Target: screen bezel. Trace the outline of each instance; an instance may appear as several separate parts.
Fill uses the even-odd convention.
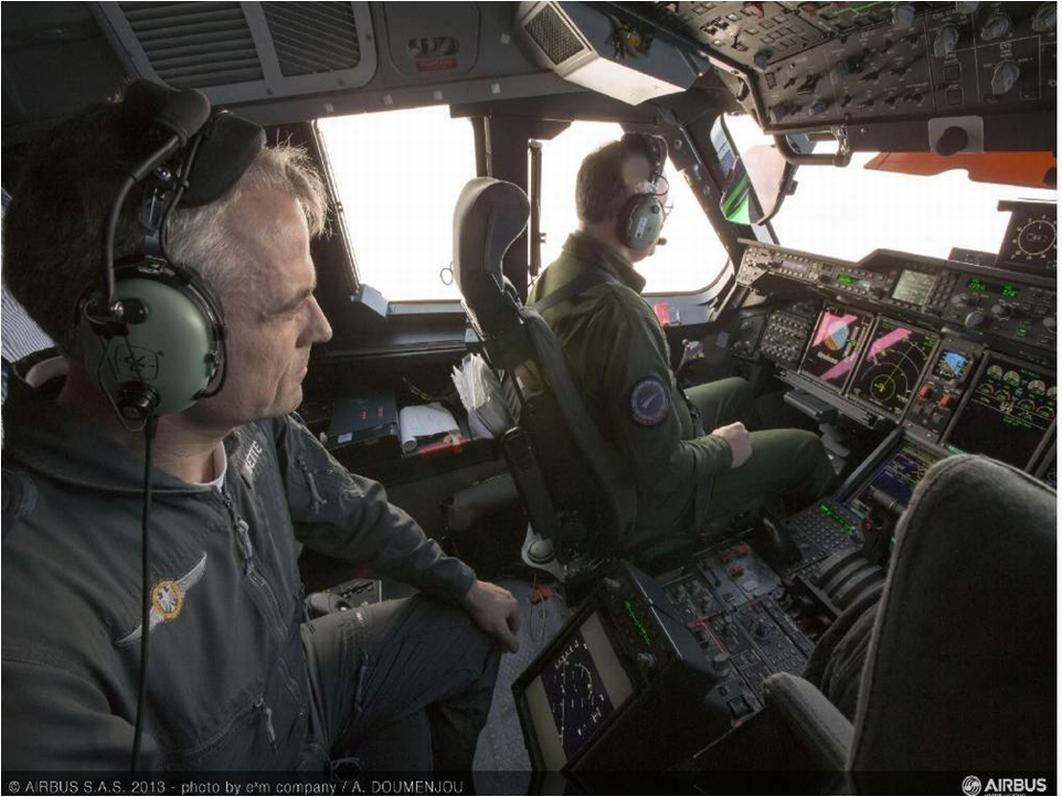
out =
[[[861,359],[869,338],[868,331],[875,328],[877,319],[876,314],[843,305],[824,304],[819,313],[814,323],[796,369],[797,374],[840,396],[844,396],[853,378],[856,368]],[[866,330],[857,348],[856,355],[856,364],[845,377],[844,382],[839,386],[834,384],[804,370],[804,362],[814,344],[815,335],[822,320],[823,315],[828,312],[835,315],[846,312],[857,315],[866,319]]]
[[[952,454],[926,443],[901,429],[902,433],[887,455],[879,459],[862,480],[860,480],[855,488],[847,492],[843,499],[839,501],[853,516],[860,517],[852,507],[850,503],[870,487],[881,472],[905,447],[912,447],[932,460],[934,465]],[[908,509],[909,504],[903,508]],[[914,494],[912,489],[912,500]]]
[[[949,454],[966,453],[976,454],[980,452],[953,451],[949,446],[955,428],[973,397],[974,393],[990,363],[999,362],[1022,368],[1037,370],[1055,380],[1057,388],[1057,375],[1054,370],[1032,362],[1007,356],[992,350],[985,350],[976,371],[970,379],[966,387],[961,401],[940,439],[940,444]],[[1042,437],[1032,451],[1028,460],[1022,466],[1014,466],[1025,472],[1030,472],[1033,466],[1039,459],[1054,438],[1057,422],[1057,414],[1055,419],[1044,432]]]
[[[526,694],[531,683],[542,674],[545,667],[564,646],[570,635],[566,633],[559,633],[513,683],[512,690],[517,712],[533,771],[547,771],[538,732],[531,719]],[[618,653],[622,648],[617,642],[620,636],[603,604],[598,600],[588,600],[567,621],[562,630],[581,629],[592,614],[597,613],[606,638],[617,653],[618,662],[631,684],[631,694],[621,703],[615,706],[611,715],[605,719],[598,732],[605,735],[611,726],[639,696],[642,685],[637,673]],[[586,754],[590,748],[589,741],[572,757],[566,760],[560,771],[567,771]]]
[[[858,362],[853,370],[847,387],[842,396],[864,408],[900,423],[906,416],[918,389],[925,378],[928,371],[935,362],[944,337],[941,333],[888,316],[878,314],[875,318],[870,332],[861,348]],[[914,389],[898,415],[875,403],[852,393],[855,383],[856,374],[864,364],[864,359],[871,343],[875,339],[882,321],[886,321],[924,335],[935,336],[937,340],[917,378]]]

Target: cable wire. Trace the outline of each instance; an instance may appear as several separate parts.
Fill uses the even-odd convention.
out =
[[[140,672],[133,746],[130,767],[131,773],[135,774],[138,770],[144,719],[148,660],[151,604],[149,563],[150,559],[149,530],[152,492],[151,475],[153,446],[158,420],[157,416],[153,415],[147,418],[144,429],[145,447],[145,457],[142,525],[141,588],[141,617],[142,623]]]

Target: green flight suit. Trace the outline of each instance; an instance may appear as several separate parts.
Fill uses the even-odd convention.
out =
[[[641,552],[666,537],[690,537],[709,520],[736,512],[770,494],[799,492],[812,501],[833,475],[818,436],[801,430],[772,430],[752,433],[753,456],[741,468],[731,469],[731,449],[724,439],[711,435],[697,436],[687,401],[671,372],[667,341],[657,318],[640,293],[646,281],[618,251],[585,234],[575,233],[566,241],[561,256],[544,271],[529,293],[528,304],[533,305],[581,274],[585,268],[603,269],[621,281],[598,283],[569,300],[559,302],[541,313],[562,344],[572,377],[601,432],[631,472],[637,493],[636,531],[627,549]],[[738,420],[755,426],[756,416],[752,393],[744,379],[729,379],[691,389],[689,398],[701,414],[707,431]]]

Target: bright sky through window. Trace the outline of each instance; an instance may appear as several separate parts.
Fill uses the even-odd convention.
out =
[[[662,233],[669,243],[657,249],[654,255],[639,262],[635,267],[647,280],[645,293],[674,293],[694,291],[708,286],[725,266],[727,254],[685,180],[669,162],[664,174],[670,185],[670,200],[674,205]],[[541,230],[546,233],[546,241],[541,250],[543,268],[557,258],[567,237],[577,226],[575,206],[575,180],[582,159],[600,146],[621,137],[624,130],[616,123],[577,121],[553,140],[543,142],[542,215]]]
[[[1056,201],[1056,191],[970,181],[965,170],[952,170],[931,177],[864,169],[865,164],[878,153],[856,152],[848,167],[802,166],[796,172],[797,188],[794,196],[787,197],[772,223],[781,245],[803,251],[855,261],[879,247],[946,259],[952,246],[994,253],[999,249],[1011,214],[997,211],[997,201],[1016,198]],[[726,118],[739,151],[767,141],[749,116]]]
[[[324,138],[361,279],[392,301],[460,299],[456,284],[444,284],[439,273],[448,270],[452,255],[453,210],[458,194],[467,181],[475,177],[475,155],[472,127],[468,119],[451,119],[447,106],[431,107],[322,119],[317,122]]]

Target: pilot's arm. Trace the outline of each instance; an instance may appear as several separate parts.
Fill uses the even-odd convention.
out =
[[[114,708],[99,686],[71,669],[46,660],[51,658],[44,649],[32,654],[5,651],[2,667],[3,763],[6,774],[16,770],[81,772],[103,770],[128,773],[134,733],[134,725],[114,714]],[[158,758],[158,747],[154,737],[145,731],[142,735],[139,769],[155,769]]]
[[[673,484],[676,491],[687,497],[690,483],[701,483],[731,467],[731,449],[725,440],[715,435],[693,437],[693,423],[669,365],[666,340],[655,316],[641,297],[629,290],[609,285],[613,297],[590,322],[596,350],[601,352],[598,362],[599,376],[608,408],[609,429],[604,430],[619,447],[636,473],[638,483],[656,485],[661,493]]]
[[[410,516],[388,502],[384,488],[377,482],[352,474],[333,458],[304,426],[291,418],[275,421],[277,448],[296,534],[300,542],[321,553],[353,562],[452,603],[461,602],[475,580],[474,572],[459,559],[445,556],[437,544],[429,539]]]

